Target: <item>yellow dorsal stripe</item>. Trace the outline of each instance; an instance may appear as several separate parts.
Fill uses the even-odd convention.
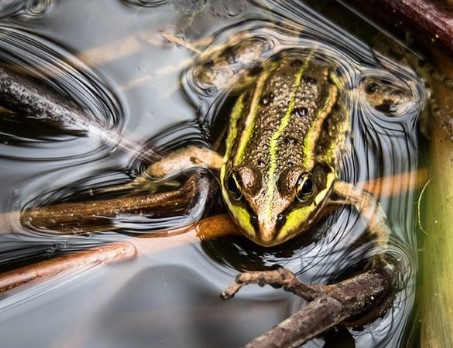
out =
[[[304,143],[304,149],[306,149],[304,163],[304,167],[311,170],[314,166],[315,160],[314,156],[315,148],[321,129],[326,118],[330,115],[331,111],[335,104],[337,100],[338,96],[338,89],[335,85],[331,85],[328,93],[328,97],[325,103],[316,116],[315,121],[307,132]]]
[[[232,111],[230,122],[230,126],[228,131],[228,135],[226,141],[226,149],[223,162],[225,163],[229,160],[234,142],[238,135],[237,132],[238,132],[237,125],[239,119],[241,118],[244,107],[244,100],[245,94],[241,94],[234,107]]]
[[[251,103],[249,112],[246,118],[244,126],[243,131],[240,138],[236,155],[233,162],[233,166],[237,166],[243,161],[246,148],[252,136],[255,122],[257,116],[257,112],[259,101],[261,97],[261,91],[263,87],[265,82],[269,75],[269,73],[265,73],[257,80],[254,94]]]
[[[274,191],[276,187],[276,182],[275,173],[277,166],[277,154],[279,142],[279,139],[290,122],[291,115],[295,105],[295,96],[302,80],[302,76],[308,65],[314,53],[312,50],[305,60],[304,64],[296,76],[291,93],[289,106],[276,131],[272,136],[270,142],[270,147],[269,151],[270,159],[267,182],[266,193],[267,200],[265,204],[266,208],[265,218],[268,219],[272,218],[272,207],[274,199]]]
[[[244,108],[244,104],[245,92],[238,99],[232,111],[230,122],[230,126],[226,142],[226,149],[220,174],[221,183],[223,183],[225,179],[227,167],[227,163],[230,159],[230,158],[235,140],[238,136],[238,129],[237,124],[242,115]],[[250,222],[249,215],[246,209],[239,206],[234,205],[229,199],[228,193],[226,191],[225,185],[221,184],[222,195],[230,211],[243,229],[245,230],[250,237],[254,237],[255,233],[254,229]]]
[[[344,103],[338,103],[338,106],[341,108],[339,112],[343,112],[345,116],[344,120],[338,123],[336,127],[335,141],[332,141],[329,146],[325,149],[324,155],[321,159],[327,162],[332,162],[332,159],[336,159],[334,160],[337,161],[339,153],[345,150],[347,145],[346,146],[346,141],[345,137],[346,133],[350,128],[350,122],[351,124],[350,118],[351,112],[348,108]]]

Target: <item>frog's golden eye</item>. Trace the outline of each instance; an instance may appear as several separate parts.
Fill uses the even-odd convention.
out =
[[[296,196],[299,201],[303,203],[308,202],[313,195],[314,191],[314,189],[313,178],[311,173],[304,173],[302,174],[301,174],[297,182],[296,189]]]
[[[226,185],[230,195],[232,199],[236,200],[237,201],[241,200],[243,195],[240,184],[239,183],[239,179],[235,173],[236,172],[231,172],[227,179]]]

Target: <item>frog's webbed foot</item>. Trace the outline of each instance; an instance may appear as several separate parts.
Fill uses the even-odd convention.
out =
[[[396,117],[404,115],[411,111],[413,108],[414,103],[418,103],[418,99],[414,93],[416,88],[413,81],[401,81],[394,79],[389,76],[382,76],[368,76],[362,79],[357,89],[357,94],[361,100],[365,101],[368,106],[377,111],[390,117]]]
[[[246,347],[252,348],[263,347],[296,347],[324,333],[334,326],[341,324],[352,326],[356,323],[345,322],[352,317],[356,318],[361,317],[363,322],[373,320],[387,309],[393,290],[392,274],[382,268],[377,267],[338,283],[330,285],[313,285],[300,282],[292,272],[284,268],[269,271],[255,272],[245,272],[238,275],[235,282],[220,295],[225,299],[230,299],[243,285],[256,284],[263,286],[267,284],[276,287],[281,287],[309,301],[300,311],[283,321],[271,330],[250,342]]]

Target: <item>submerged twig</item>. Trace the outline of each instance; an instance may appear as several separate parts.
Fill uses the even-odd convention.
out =
[[[49,86],[42,82],[38,81],[38,76],[30,76],[24,72],[20,71],[16,71],[11,68],[0,67],[0,107],[10,110],[24,117],[30,117],[44,120],[48,122],[61,130],[72,134],[94,136],[110,146],[118,147],[139,158],[145,160],[155,160],[162,157],[151,149],[144,151],[139,141],[133,141],[127,138],[127,135],[121,133],[117,130],[104,124],[95,118],[89,111],[84,109],[69,97],[64,96]]]
[[[121,262],[135,257],[136,253],[135,247],[130,242],[116,242],[94,247],[74,253],[43,261],[15,270],[4,273],[0,275],[0,294],[3,294],[18,287],[60,275],[76,272],[76,271],[93,267],[100,264]]]
[[[8,109],[23,115],[39,119],[46,119],[65,129],[73,132],[82,133],[87,132],[87,124],[95,122],[92,118],[68,98],[66,98],[28,76],[25,76],[6,68],[0,67],[0,105]]]
[[[193,210],[199,210],[198,207],[203,206],[212,192],[209,178],[195,173],[177,190],[154,194],[142,193],[135,195],[111,199],[72,203],[64,203],[27,209],[20,214],[14,213],[7,214],[1,217],[2,233],[13,232],[18,223],[15,219],[20,218],[19,225],[26,225],[57,232],[74,234],[100,231],[113,228],[111,220],[121,216],[129,216],[134,215],[139,216],[148,214],[154,217],[163,216],[174,216],[180,214],[183,209],[188,215]]]

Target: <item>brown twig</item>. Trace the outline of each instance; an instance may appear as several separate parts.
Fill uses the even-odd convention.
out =
[[[21,286],[26,285],[54,277],[58,275],[64,275],[101,264],[121,262],[135,257],[136,253],[136,248],[130,243],[125,241],[111,243],[96,247],[91,248],[37,263],[32,265],[4,273],[0,275],[0,294],[4,294]]]
[[[363,183],[363,189],[377,197],[383,198],[386,197],[390,197],[407,193],[414,190],[418,190],[422,188],[428,180],[428,170],[425,168],[421,168],[415,171],[400,173],[387,177],[383,177],[369,180]]]
[[[240,274],[236,280],[236,284],[231,285],[221,296],[225,299],[229,299],[238,291],[241,286],[248,284],[258,284],[262,286],[268,284],[274,287],[281,287],[306,299],[310,302],[298,312],[288,318],[266,333],[250,342],[245,346],[249,348],[296,347],[325,332],[334,326],[343,323],[349,318],[362,315],[374,308],[381,308],[376,312],[376,316],[385,310],[387,301],[392,290],[392,281],[390,273],[378,267],[336,284],[322,286],[316,285],[308,285],[300,282],[294,274],[283,268],[277,270],[260,272],[248,272]]]
[[[24,286],[40,283],[51,279],[58,276],[65,276],[78,271],[94,267],[101,265],[126,261],[135,257],[139,254],[143,254],[148,255],[168,249],[174,248],[196,242],[201,238],[207,239],[213,236],[201,236],[192,229],[185,228],[178,230],[173,230],[171,234],[152,234],[153,238],[127,238],[123,241],[106,243],[75,252],[67,255],[59,256],[6,272],[0,274],[0,294],[4,295],[12,291],[15,291]]]

